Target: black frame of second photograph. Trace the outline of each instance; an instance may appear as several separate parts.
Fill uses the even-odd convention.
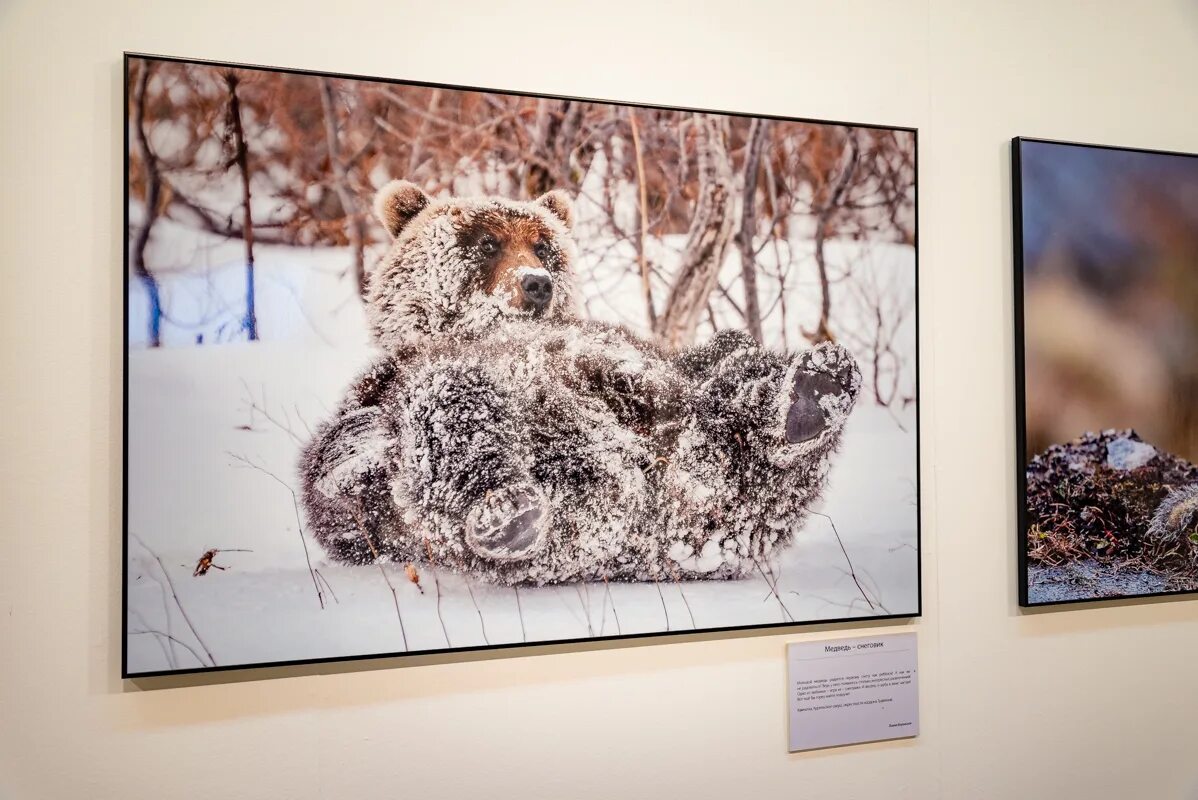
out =
[[[1198,595],[1198,590],[1177,590],[1137,594],[1031,602],[1029,595],[1027,538],[1029,526],[1027,502],[1027,409],[1025,318],[1024,288],[1025,268],[1022,159],[1021,147],[1023,142],[1157,155],[1198,158],[1197,153],[1018,136],[1011,139],[1012,240],[1013,244],[1013,278],[1012,282],[1015,404],[1015,479],[1017,515],[1016,544],[1019,607],[1038,608],[1157,598],[1181,598]]]

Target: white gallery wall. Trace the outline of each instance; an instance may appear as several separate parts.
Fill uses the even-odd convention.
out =
[[[1009,139],[1015,134],[1198,152],[1198,4],[1191,0],[990,3],[955,0],[810,2],[474,2],[214,0],[204,3],[6,1],[0,4],[0,270],[0,798],[419,798],[798,797],[811,798],[1198,798],[1198,600],[1130,603],[1027,614],[1015,606]],[[141,682],[119,680],[120,559],[121,51],[125,50],[672,105],[917,126],[919,130],[924,522],[924,618],[883,628],[838,627],[476,655],[459,662],[444,657]],[[915,740],[787,755],[783,645],[807,637],[914,629],[920,640],[923,734]]]

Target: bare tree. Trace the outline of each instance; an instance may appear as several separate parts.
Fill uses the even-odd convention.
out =
[[[744,294],[744,317],[748,332],[759,342],[764,342],[758,292],[756,263],[757,253],[754,243],[757,220],[756,198],[762,151],[767,140],[769,120],[754,117],[749,130],[743,177],[743,199],[737,243],[740,252],[742,281]]]
[[[235,73],[231,71],[225,74],[225,81],[228,88],[228,134],[232,151],[228,164],[237,167],[240,175],[242,194],[243,216],[242,231],[245,244],[245,274],[246,278],[244,327],[250,340],[258,340],[258,334],[255,305],[254,237],[251,203],[250,176],[248,161],[248,152],[242,120],[240,102],[237,92],[239,80]]]
[[[846,128],[847,147],[843,165],[831,185],[826,197],[815,209],[816,223],[814,245],[814,252],[819,278],[821,295],[820,314],[815,330],[806,334],[815,343],[834,339],[830,329],[831,307],[831,288],[825,247],[834,218],[841,205],[858,165],[859,147],[854,129]]]
[[[577,132],[580,103],[568,100],[538,99],[535,121],[531,134],[532,141],[531,156],[525,163],[525,174],[523,182],[523,190],[525,198],[535,198],[550,190],[561,186],[563,174],[569,170],[561,169],[566,160],[561,158],[561,149],[570,150],[570,144]]]
[[[433,89],[429,97],[426,116],[420,118],[420,124],[418,129],[411,139],[410,150],[407,169],[403,176],[411,180],[416,180],[417,171],[425,160],[425,151],[424,142],[428,134],[431,123],[430,116],[435,118],[442,95],[442,89]]]
[[[647,188],[643,155],[638,123],[635,110],[631,107],[627,110],[635,158],[638,192],[638,200],[639,234],[635,240],[635,244],[640,272],[641,286],[649,327],[655,329],[658,323],[652,292],[649,267],[645,250],[645,245],[649,235]]]
[[[325,122],[325,131],[328,158],[333,177],[334,187],[341,204],[353,259],[354,274],[359,296],[364,297],[366,292],[365,249],[365,222],[357,195],[351,185],[347,168],[340,154],[337,117],[332,81],[328,78],[321,78],[322,100]]]
[[[693,120],[696,131],[698,195],[685,247],[656,330],[659,338],[669,346],[685,346],[693,340],[698,321],[716,284],[735,222],[732,206],[735,180],[726,140],[728,126],[726,118],[707,114],[695,114]]]
[[[903,383],[903,372],[907,365],[898,343],[902,331],[914,309],[912,289],[903,289],[896,280],[885,281],[875,269],[856,270],[848,284],[851,301],[855,303],[860,324],[842,334],[845,343],[862,356],[867,367],[867,378],[875,401],[879,406],[904,408],[915,399],[914,395],[905,393]]]
[[[588,314],[613,315],[674,347],[691,343],[700,331],[732,325],[770,346],[835,338],[848,344],[867,367],[875,360],[875,399],[897,404],[908,391],[910,369],[898,323],[910,319],[912,298],[889,297],[903,287],[889,282],[861,293],[873,264],[857,275],[851,242],[914,244],[914,141],[907,132],[601,105],[577,101],[232,70],[166,62],[148,62],[130,77],[130,195],[146,204],[145,224],[130,237],[130,273],[150,295],[150,344],[157,343],[168,325],[188,327],[161,310],[158,290],[168,264],[155,264],[150,229],[164,217],[203,232],[200,241],[229,240],[244,246],[246,303],[224,301],[198,325],[235,314],[239,323],[222,328],[258,338],[255,274],[262,244],[345,247],[359,294],[373,249],[369,208],[370,184],[389,176],[415,179],[431,194],[492,194],[528,198],[559,187],[577,195],[579,267]],[[151,136],[160,122],[186,119],[160,140]],[[737,250],[739,270],[723,271],[730,246]],[[765,341],[766,331],[781,332],[780,342]]]
[[[146,290],[149,302],[148,340],[151,347],[161,347],[161,329],[162,311],[160,289],[157,280],[146,264],[145,253],[153,227],[160,213],[162,182],[157,157],[151,149],[145,127],[147,88],[154,62],[145,61],[137,84],[134,128],[138,150],[146,175],[145,218],[134,243],[132,257],[132,270]]]

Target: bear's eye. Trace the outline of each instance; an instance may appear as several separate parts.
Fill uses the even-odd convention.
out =
[[[534,246],[534,255],[543,262],[549,258],[552,252],[552,248],[548,241],[541,239]]]
[[[491,256],[498,252],[499,248],[498,240],[491,236],[485,236],[479,241],[478,246],[479,250],[486,256]]]

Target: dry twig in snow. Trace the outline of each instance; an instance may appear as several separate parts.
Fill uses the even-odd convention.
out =
[[[669,615],[659,581],[654,578],[654,583],[657,590],[665,618],[666,628],[667,632],[671,630]]]
[[[246,457],[229,452],[228,455],[245,466],[256,470],[266,475],[288,490],[292,498],[294,511],[297,524],[297,531],[300,539],[308,570],[315,589],[321,610],[325,609],[325,604],[322,590],[313,569],[303,530],[302,520],[298,504],[298,498],[294,489],[286,482],[265,468]]]
[[[158,565],[166,582],[175,604],[197,642],[206,654],[211,665],[216,667],[217,663],[196,629],[180,600],[169,575],[162,561],[156,553],[135,533],[130,532],[144,550],[152,556]]]
[[[833,532],[848,564],[850,576],[856,585],[863,598],[869,606],[871,610],[875,609],[874,602],[869,598],[856,575],[850,558],[844,546],[838,531],[831,517],[824,513],[812,511],[812,513],[825,518],[829,521]]]
[[[754,562],[770,590],[770,594],[775,597],[785,618],[793,623],[794,617],[792,616],[777,590],[776,581],[771,579],[771,575],[767,573],[758,560],[754,557]]]

